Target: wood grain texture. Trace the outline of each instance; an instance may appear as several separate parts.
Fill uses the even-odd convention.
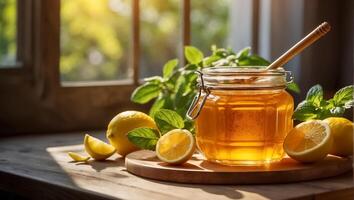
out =
[[[179,166],[172,166],[162,162],[158,159],[154,151],[140,150],[127,155],[125,161],[126,167],[128,171],[139,176],[159,180],[184,183],[223,184],[265,184],[284,183],[305,181],[335,176],[352,170],[352,160],[334,156],[330,156],[319,162],[312,164],[301,164],[290,158],[285,158],[280,162],[264,166],[225,166],[209,162],[204,160],[202,155],[198,153],[194,154],[191,160],[184,164]]]
[[[86,163],[73,163],[67,155],[68,150],[84,154],[82,143],[85,132],[60,134],[19,136],[8,138],[2,138],[0,142],[0,188],[21,194],[32,199],[130,199],[182,199],[205,200],[210,199],[214,200],[229,199],[287,199],[291,198],[302,199],[325,199],[329,197],[348,198],[354,191],[353,173],[349,173],[336,177],[313,181],[287,184],[257,185],[204,185],[172,183],[141,178],[133,175],[126,171],[123,158],[118,155],[113,156],[104,162],[90,161]],[[104,139],[104,133],[100,132],[92,135]]]

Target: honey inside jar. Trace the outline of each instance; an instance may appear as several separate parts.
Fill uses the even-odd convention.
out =
[[[209,88],[209,93],[202,93],[200,99],[206,98],[199,115],[196,120],[196,139],[198,147],[205,157],[210,161],[228,165],[260,165],[281,160],[284,154],[283,145],[284,138],[293,126],[292,116],[293,110],[293,97],[285,91],[285,71],[268,72],[260,77],[260,73],[255,69],[250,69],[248,74],[244,71],[240,72],[234,71],[226,74],[212,74],[208,76],[208,70],[204,75],[205,87]],[[255,79],[250,82],[240,81],[239,77],[243,80]]]

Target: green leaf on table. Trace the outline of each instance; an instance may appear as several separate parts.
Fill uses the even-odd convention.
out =
[[[163,67],[163,77],[166,78],[170,77],[175,69],[178,65],[178,59],[171,59],[173,60],[169,60]]]
[[[348,102],[353,101],[353,85],[351,85],[343,88],[336,92],[333,98],[334,104],[337,106],[344,105]]]
[[[293,81],[288,83],[287,82],[286,88],[289,90],[294,92],[298,94],[300,93],[300,89],[298,85],[294,82]]]
[[[293,119],[299,120],[302,121],[306,121],[311,119],[315,119],[317,116],[316,112],[317,110],[316,106],[312,104],[312,103],[305,100],[298,104],[298,105],[293,114]]]
[[[254,54],[254,55],[249,56],[241,58],[238,59],[238,66],[267,66],[271,63],[270,62],[259,56]]]
[[[307,91],[306,99],[307,101],[312,103],[317,106],[319,106],[321,102],[323,99],[323,90],[321,86],[321,85],[318,84],[310,88],[308,92]]]
[[[164,134],[169,131],[173,129],[180,129],[184,127],[184,123],[183,119],[179,114],[174,111],[166,109],[161,109],[155,113],[154,118],[156,124],[162,134]]]
[[[204,56],[202,52],[198,49],[192,46],[185,46],[184,51],[185,56],[188,62],[192,64],[197,64],[202,61]]]
[[[157,130],[156,129],[146,128],[138,128],[131,131],[127,133],[128,140],[138,147],[143,149],[154,150],[155,150],[156,144],[159,138],[159,134]]]
[[[132,94],[131,99],[133,102],[143,104],[148,102],[154,98],[158,97],[159,94],[161,90],[161,88],[159,84],[147,82],[147,83],[144,84],[135,89],[133,93]]]

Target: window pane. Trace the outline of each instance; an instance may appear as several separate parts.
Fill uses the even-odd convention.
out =
[[[1,0],[0,3],[0,68],[5,66],[8,67],[15,66],[16,62],[16,53],[17,49],[16,40],[17,24],[16,20],[17,11],[16,6],[17,8],[17,1],[15,0]]]
[[[178,57],[179,45],[181,43],[180,20],[180,0],[140,0],[140,26],[141,49],[140,58],[141,56],[140,65],[140,77],[149,77],[149,76],[161,74],[162,67],[167,60]]]
[[[191,41],[192,45],[197,47],[205,53],[209,54],[211,45],[216,45],[219,47],[227,47],[227,41],[229,30],[229,14],[230,0],[205,1],[195,0],[191,0]]]
[[[61,0],[61,46],[60,69],[62,81],[87,81],[120,80],[130,78],[132,74],[131,68],[129,66],[129,44],[131,37],[131,0]]]

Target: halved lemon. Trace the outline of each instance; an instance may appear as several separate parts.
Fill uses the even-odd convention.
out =
[[[68,152],[68,155],[76,162],[85,162],[89,160],[91,158],[88,156],[83,156],[77,153],[73,152]]]
[[[298,161],[307,163],[308,162],[315,162],[320,160],[324,158],[330,151],[332,146],[333,140],[331,133],[330,128],[328,124],[320,120],[313,120],[305,122],[299,124],[290,131],[286,137],[284,143],[284,149],[287,154],[292,158]]]
[[[188,130],[180,129],[175,129],[168,132],[159,139],[156,146],[156,153],[159,159],[164,162],[175,165],[184,163],[189,160],[192,156],[195,150],[195,141],[193,136]]]
[[[86,133],[84,140],[84,144],[86,152],[94,159],[97,160],[104,160],[111,156],[111,155],[115,153],[116,150],[115,149],[112,145],[106,143],[101,140],[98,139],[87,134]]]

